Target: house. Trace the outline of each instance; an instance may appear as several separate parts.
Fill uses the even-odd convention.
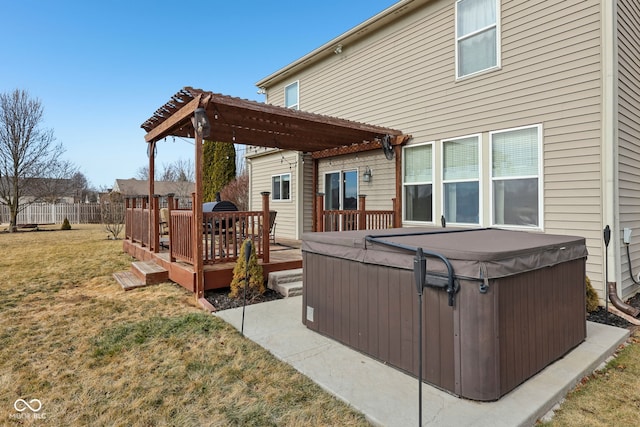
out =
[[[179,200],[181,204],[189,205],[191,200],[191,195],[195,190],[195,185],[193,182],[181,181],[155,181],[154,193],[163,195],[170,194],[174,194],[175,198]],[[116,179],[112,191],[121,193],[124,196],[134,197],[148,194],[149,188],[147,180],[140,180],[134,178],[130,179]]]
[[[640,94],[639,57],[640,4],[630,0],[552,0],[544,2],[521,0],[403,0],[256,83],[266,95],[266,103],[399,130],[412,138],[387,144],[387,152],[369,147],[311,153],[280,148],[247,147],[247,166],[250,177],[250,209],[256,209],[261,191],[271,191],[271,204],[278,212],[278,235],[299,239],[303,232],[314,230],[316,193],[324,193],[324,210],[355,210],[364,193],[367,209],[395,210],[401,226],[440,226],[443,218],[447,225],[466,227],[502,227],[536,232],[585,236],[589,253],[586,271],[602,300],[605,293],[605,273],[608,264],[608,281],[617,283],[619,297],[626,298],[640,291],[635,277],[640,271]],[[608,225],[613,232],[610,245],[603,243],[603,228]],[[628,247],[622,236],[625,229],[633,230]]]
[[[69,203],[80,202],[78,195],[79,189],[74,179],[60,178],[19,178],[19,185],[20,195],[19,200],[20,204],[28,204],[41,202],[52,203]],[[11,195],[13,188],[11,178],[1,181],[2,187],[1,194]],[[8,204],[9,202],[0,195],[0,204]]]

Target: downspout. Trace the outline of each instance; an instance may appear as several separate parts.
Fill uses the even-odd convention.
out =
[[[617,117],[617,45],[616,41],[617,27],[615,2],[608,0],[601,0],[602,20],[602,31],[601,36],[602,50],[602,70],[601,161],[601,191],[602,213],[602,227],[606,224],[613,224],[612,234],[617,235],[616,230],[620,229],[619,214],[619,203],[617,183],[618,170]],[[603,270],[603,296],[606,301],[608,293],[608,283],[621,281],[620,264],[620,247],[617,243],[613,248],[613,253],[602,262],[602,269],[607,262],[614,266],[612,281]]]

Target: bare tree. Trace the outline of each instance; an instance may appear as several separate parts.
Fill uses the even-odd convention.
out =
[[[244,211],[248,210],[248,196],[249,178],[247,173],[242,173],[226,185],[221,191],[221,198],[224,200],[228,200],[235,204],[240,211]]]
[[[124,197],[119,192],[110,192],[100,198],[101,218],[102,223],[105,229],[113,239],[118,239],[121,232],[125,224],[125,212]]]
[[[74,196],[75,202],[75,184],[72,178],[79,172],[76,166],[72,162],[58,159],[54,159],[50,165],[49,172],[46,177],[29,178],[26,185],[24,187],[26,195],[30,196],[33,201],[43,201],[49,203],[58,203],[63,197]]]
[[[95,193],[90,188],[88,180],[84,174],[80,172],[76,172],[71,179],[71,191],[74,197],[74,202],[83,202],[92,197],[92,193]]]
[[[195,171],[193,162],[181,159],[179,159],[171,163],[163,163],[161,169],[156,170],[155,177],[156,181],[181,182],[179,181],[193,182],[195,179]],[[141,180],[148,180],[149,174],[149,166],[143,166],[137,169],[135,178]]]
[[[46,177],[56,166],[60,157],[64,150],[61,144],[56,145],[52,130],[42,129],[43,109],[39,100],[29,96],[28,92],[17,89],[9,93],[0,93],[0,202],[9,206],[10,216],[10,224],[9,231],[17,231],[17,215],[24,206],[22,198],[24,191],[24,187],[30,179]]]

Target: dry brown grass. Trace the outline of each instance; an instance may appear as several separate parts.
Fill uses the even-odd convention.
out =
[[[598,426],[607,427],[611,426],[632,427],[640,425],[640,332],[636,331],[629,340],[629,345],[620,351],[617,357],[607,364],[606,368],[584,379],[569,395],[551,422],[544,425],[577,427]]]
[[[324,392],[315,384],[240,335],[224,322],[195,308],[191,294],[170,283],[126,292],[110,277],[113,272],[128,269],[132,260],[121,251],[121,241],[109,241],[99,226],[75,226],[69,231],[0,233],[0,424],[43,425],[45,420],[32,418],[19,419],[13,405],[17,398],[38,399],[43,403],[39,415],[46,417],[46,425],[120,425],[124,426],[147,425],[203,426],[234,425],[367,425],[363,417]]]

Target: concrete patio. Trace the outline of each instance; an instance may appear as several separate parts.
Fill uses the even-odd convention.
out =
[[[244,335],[258,344],[314,381],[327,391],[363,413],[372,424],[383,426],[403,426],[419,425],[418,384],[416,379],[396,369],[383,364],[328,338],[307,329],[302,323],[302,297],[298,296],[245,307]],[[629,330],[587,322],[587,338],[582,344],[496,402],[478,402],[462,399],[423,383],[423,425],[444,426],[531,426],[557,404],[578,381],[598,368],[629,336]],[[213,313],[240,330],[242,320],[242,308]]]

